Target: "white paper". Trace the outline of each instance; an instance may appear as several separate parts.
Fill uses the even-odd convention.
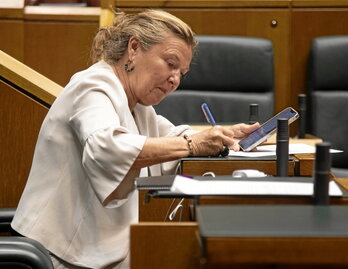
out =
[[[202,181],[180,176],[176,176],[171,189],[172,192],[181,193],[191,195],[306,195],[313,195],[313,182],[285,182],[263,181],[233,180],[230,181],[226,180],[204,180]],[[329,196],[342,196],[342,192],[334,181],[330,181],[329,186]]]
[[[275,156],[276,154],[276,145],[266,145],[262,146],[258,146],[256,151],[250,152],[245,152],[241,151],[237,152],[230,150],[229,155],[229,156],[246,157],[258,157],[271,156]],[[315,153],[316,151],[316,147],[301,143],[297,143],[295,144],[289,144],[289,154],[296,154],[311,153]],[[330,149],[330,153],[335,153],[344,152],[340,150]]]

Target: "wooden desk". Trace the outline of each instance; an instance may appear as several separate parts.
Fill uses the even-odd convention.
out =
[[[198,223],[194,222],[170,223],[166,223],[147,222],[132,225],[130,239],[131,269],[194,269],[211,268],[223,269],[224,268],[232,268],[232,261],[225,258],[229,258],[234,260],[233,268],[253,269],[257,268],[261,269],[320,268],[347,268],[347,259],[346,250],[348,246],[348,240],[345,238],[317,238],[311,239],[307,238],[294,238],[290,239],[282,238],[236,238],[233,242],[227,239],[209,239],[209,249],[208,249],[210,257],[216,256],[211,260],[207,260],[202,254],[202,242],[199,237],[199,232]]]
[[[292,268],[297,269],[301,268],[305,269],[312,268],[347,268],[348,264],[347,256],[345,251],[348,246],[348,238],[252,238],[245,238],[241,237],[234,240],[227,238],[211,238],[207,239],[208,252],[205,265],[200,268],[212,269],[231,268],[231,264],[235,268],[260,268],[265,269],[284,268],[288,269]]]
[[[285,205],[312,204],[312,197],[286,196],[201,196],[199,200],[199,204],[204,205],[220,205],[224,204],[245,205],[254,205],[258,204],[267,205]],[[169,221],[168,216],[171,211],[180,203],[181,199],[175,199],[163,198],[159,199],[153,198],[147,203],[144,203],[147,191],[139,191],[139,221],[157,221],[162,222]],[[185,199],[182,203],[182,207],[178,212],[173,220],[174,222],[187,221],[191,221],[195,220],[194,211],[193,212],[194,201],[191,199]],[[348,198],[336,197],[330,197],[330,203],[334,205],[348,205]],[[333,179],[339,184],[348,190],[348,178],[341,178],[339,179]]]
[[[272,175],[276,175],[276,158],[271,158],[245,159],[229,157],[224,158],[183,158],[181,161],[181,167],[180,174],[189,175],[202,175],[207,172],[212,172],[217,175],[231,175],[234,170],[243,169],[256,169],[262,171],[267,174]],[[300,160],[296,157],[289,159],[288,165],[288,175],[292,176],[296,175],[295,172],[300,171],[298,165]],[[309,172],[304,167],[304,171],[307,175]],[[315,159],[313,154],[312,161]]]
[[[348,217],[345,206],[266,206],[204,206],[197,209],[199,227],[203,242],[203,253],[205,263],[203,268],[229,268],[234,265],[245,266],[252,268],[262,265],[262,268],[273,268],[278,265],[293,268],[312,267],[325,265],[325,268],[342,268],[348,265],[348,257],[345,250],[348,246]]]
[[[271,175],[276,175],[276,158],[270,159],[270,158],[262,160],[249,159],[237,160],[231,156],[227,158],[183,158],[181,162],[181,169],[180,174],[193,175],[201,175],[207,172],[213,172],[217,175],[231,175],[234,170],[241,169],[257,169]],[[144,203],[147,191],[139,191],[139,217],[140,221],[163,221],[168,220],[167,216],[169,211],[174,209],[176,205],[180,202],[180,198],[173,202],[173,199],[152,199],[150,203]],[[312,176],[315,154],[296,154],[289,160],[288,169],[289,176]],[[183,203],[182,213],[181,217],[176,215],[175,221],[188,221],[192,220],[190,208],[192,203],[191,199],[186,199]],[[236,198],[229,197],[228,199],[220,197],[210,198],[203,197],[201,201],[207,200],[211,201],[215,199],[220,202],[222,200],[234,203],[238,201],[231,201],[242,199],[244,202],[248,201],[253,204],[258,198],[256,200],[252,197]],[[309,139],[291,139],[291,142],[296,143],[304,143],[311,145],[321,142],[321,140],[310,136]],[[268,202],[273,201],[276,203],[286,202],[281,198],[268,200]],[[268,143],[274,143],[276,138],[273,135],[268,141]],[[298,203],[293,199],[289,199],[286,203]],[[305,199],[308,204],[312,202],[308,199]]]
[[[270,175],[276,175],[276,157],[272,158],[238,159],[231,157],[225,158],[183,158],[181,161],[181,174],[192,175],[202,175],[207,172],[213,172],[217,175],[230,175],[234,170],[241,169],[256,169]],[[315,154],[295,154],[289,159],[288,168],[288,176],[312,176],[314,166]],[[322,140],[307,134],[305,139],[297,139],[291,138],[289,143],[304,143],[308,145],[315,146],[315,144],[322,142]],[[276,144],[276,134],[268,139],[266,144]]]
[[[200,268],[200,243],[198,233],[198,224],[194,222],[170,223],[165,223],[147,222],[132,225],[130,232],[130,247],[131,269],[138,269],[196,269]]]
[[[230,156],[225,158],[183,158],[181,161],[181,168],[180,173],[186,175],[202,175],[207,172],[212,172],[218,175],[231,175],[234,170],[243,169],[256,169],[270,175],[276,175],[276,158],[270,159],[265,158],[264,160],[258,159],[247,159],[243,160],[239,159],[234,159]],[[289,159],[288,166],[288,176],[312,176],[314,166],[315,154],[295,154]]]
[[[202,243],[197,222],[159,222],[142,222],[131,226],[131,269],[157,269],[174,269],[178,268],[189,269],[202,269],[204,264],[210,268],[231,268],[231,263],[235,263],[232,268],[282,268],[286,269],[293,268],[347,268],[348,257],[345,253],[348,246],[348,239],[344,238],[264,238],[237,238],[233,241],[222,238],[209,238],[209,246],[208,253],[213,259],[208,261],[203,254]],[[206,196],[200,200],[200,204],[226,204],[241,205],[252,204],[265,205],[280,204],[285,205],[308,204],[312,202],[310,197],[258,197]],[[348,198],[331,198],[330,202],[334,205],[348,205]],[[348,188],[348,178],[336,180]],[[161,203],[163,199],[153,199],[152,202]],[[225,258],[234,259],[226,262]]]

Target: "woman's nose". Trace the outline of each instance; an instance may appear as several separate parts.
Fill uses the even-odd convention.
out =
[[[180,72],[173,72],[169,78],[169,82],[175,87],[173,88],[177,88],[179,86],[181,77]]]

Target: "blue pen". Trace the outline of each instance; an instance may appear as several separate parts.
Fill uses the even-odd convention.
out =
[[[211,124],[213,126],[217,125],[216,124],[216,123],[213,117],[207,104],[205,103],[204,102],[201,106],[203,112],[206,118],[207,122]]]
[[[214,126],[216,125],[216,123],[213,116],[212,115],[208,106],[206,103],[203,103],[201,106],[202,111],[206,118],[207,122]],[[228,155],[229,153],[229,148],[226,146],[225,145],[223,149],[220,153],[220,155],[224,157]]]

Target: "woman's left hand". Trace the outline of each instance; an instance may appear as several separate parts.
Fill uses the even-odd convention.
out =
[[[254,131],[258,128],[260,127],[260,125],[259,123],[255,123],[251,125],[250,125],[242,123],[240,124],[236,124],[230,127],[229,127],[234,133],[234,140],[237,140],[238,142],[246,136]]]

